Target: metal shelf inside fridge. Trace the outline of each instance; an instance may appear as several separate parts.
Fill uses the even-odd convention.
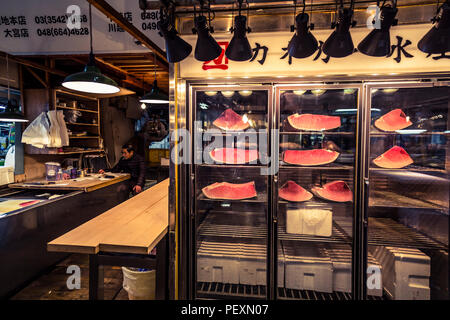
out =
[[[278,226],[278,240],[290,240],[306,242],[310,242],[333,243],[340,243],[351,244],[352,240],[350,236],[346,233],[344,229],[335,222],[333,220],[332,233],[331,237],[315,236],[311,235],[297,234],[286,233],[286,225],[280,223]]]
[[[301,134],[310,135],[346,135],[351,136],[355,135],[355,132],[334,131],[283,131],[285,132],[280,132],[280,135],[303,135]]]
[[[290,169],[311,170],[352,170],[355,168],[352,166],[344,165],[336,163],[332,163],[324,165],[316,166],[305,166],[295,165],[289,164],[281,160],[280,161],[280,167],[283,168]]]
[[[225,298],[230,299],[266,299],[266,286],[260,285],[227,284],[226,283],[210,282],[197,282],[197,298],[214,298],[221,299]]]
[[[448,211],[448,207],[444,207],[431,202],[414,198],[409,197],[396,193],[388,191],[380,191],[374,190],[371,194],[369,198],[369,207],[382,207],[391,208],[414,209],[427,209],[444,211]]]
[[[255,203],[267,203],[267,194],[262,192],[258,192],[256,197],[247,199],[234,200],[226,199],[214,199],[208,198],[202,193],[197,197],[197,201],[214,202],[234,202]]]
[[[267,226],[232,225],[216,224],[211,223],[205,219],[198,228],[198,237],[202,239],[206,237],[224,237],[236,239],[238,238],[257,239],[267,239]]]
[[[446,131],[442,132],[437,132],[439,131],[434,132],[430,132],[414,133],[408,134],[396,132],[385,132],[375,131],[371,131],[370,134],[371,137],[381,137],[389,135],[396,135],[404,137],[413,136],[415,137],[420,136],[442,135],[449,135],[449,132]],[[421,130],[419,129],[410,129],[413,130]],[[403,129],[406,131],[409,129]]]
[[[419,249],[448,250],[448,246],[420,232],[395,221],[395,220],[388,218],[379,218],[369,217],[368,228],[368,243],[369,245],[402,247]]]
[[[401,171],[406,172],[410,171],[419,172],[436,172],[444,174],[448,172],[444,169],[440,169],[428,167],[413,165],[409,165],[409,166],[402,168],[389,168],[373,167],[369,168],[369,171],[376,172],[381,172],[385,171],[390,172],[397,172]]]
[[[351,293],[345,292],[341,292],[335,291],[331,293],[320,292],[309,290],[302,290],[283,288],[278,287],[278,299],[283,300],[332,300],[336,301],[347,300],[352,300],[352,296]],[[383,297],[372,296],[368,296],[368,300],[383,300]]]

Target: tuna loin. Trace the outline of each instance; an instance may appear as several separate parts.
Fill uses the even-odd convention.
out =
[[[240,115],[239,115],[230,108],[224,111],[212,124],[219,128],[226,131],[238,131],[243,130],[249,127],[249,126],[248,122],[244,122],[244,121]]]
[[[241,184],[235,184],[224,182],[219,183],[217,182],[203,188],[202,191],[206,198],[215,199],[239,200],[256,197],[257,195],[254,181],[250,182]]]
[[[390,149],[378,157],[373,160],[376,165],[383,168],[388,168],[393,169],[402,168],[409,165],[413,163],[412,159],[409,155],[403,148],[398,146],[395,146]]]
[[[243,164],[258,160],[258,151],[255,149],[245,150],[247,149],[231,148],[216,148],[210,152],[210,155],[213,160],[218,163],[231,164]]]
[[[324,149],[315,149],[311,150],[285,150],[283,157],[284,162],[295,165],[310,166],[322,165],[334,162],[338,158],[339,154],[338,152]]]
[[[332,116],[309,114],[303,114],[299,115],[298,113],[288,116],[288,121],[291,126],[296,129],[301,130],[312,131],[316,131],[329,130],[337,128],[341,126],[341,121],[339,116]]]
[[[344,181],[338,180],[339,181],[334,181],[326,184],[321,187],[313,187],[311,191],[317,196],[324,199],[339,202],[347,202],[353,200],[353,194],[348,185]]]
[[[286,200],[291,201],[298,202],[310,200],[313,196],[312,194],[293,181],[289,179],[279,190],[279,197]]]
[[[395,109],[382,116],[373,123],[379,129],[383,131],[394,131],[403,129],[413,124],[401,109]]]

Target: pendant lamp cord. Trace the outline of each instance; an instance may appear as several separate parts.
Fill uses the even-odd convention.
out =
[[[8,54],[6,54],[6,61],[7,75],[7,79],[8,95],[8,104],[10,100],[10,93],[9,76],[9,63]]]
[[[154,51],[153,50],[154,60],[154,72],[155,82],[157,81],[156,70],[156,56]]]
[[[91,5],[89,2],[89,25],[90,31],[89,29],[90,37],[90,50],[92,54],[93,52],[93,41],[92,37],[93,39],[92,32],[92,16],[91,9]]]

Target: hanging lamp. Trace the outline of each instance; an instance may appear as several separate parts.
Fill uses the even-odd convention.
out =
[[[251,32],[251,28],[247,27],[247,17],[241,15],[242,6],[243,0],[238,0],[239,5],[239,9],[238,14],[234,19],[234,26],[229,30],[234,34],[225,52],[225,56],[229,59],[233,61],[247,61],[252,57],[253,53],[246,34],[247,32]],[[248,0],[247,5],[248,7]]]
[[[349,8],[345,8],[343,4],[343,0],[340,0],[340,7],[338,13],[338,20],[332,24],[332,28],[336,28],[333,32],[325,42],[323,46],[323,52],[328,56],[337,58],[341,58],[350,55],[354,52],[354,46],[350,32],[350,27],[354,27],[356,24],[356,22],[352,20],[354,4],[354,0],[352,0]]]
[[[0,121],[3,122],[27,122],[30,121],[26,119],[24,115],[20,112],[20,108],[21,107],[12,105],[10,98],[9,74],[9,65],[8,54],[6,54],[6,64],[7,72],[8,100],[7,105],[4,112],[0,113]]]
[[[154,52],[153,51],[154,57],[154,74],[155,78],[153,84],[152,90],[148,93],[143,96],[140,100],[140,102],[144,103],[161,104],[165,104],[169,103],[169,101],[168,96],[161,92],[160,91],[157,85],[156,64],[156,57]]]
[[[211,11],[210,8],[210,1],[208,1],[208,5],[207,9],[208,13],[208,20],[204,14],[203,16],[204,1],[200,0],[200,13],[197,17],[196,12],[194,4],[194,20],[195,28],[192,30],[194,34],[198,34],[197,40],[195,48],[195,59],[201,61],[210,61],[215,59],[219,57],[222,52],[222,48],[212,36],[211,34],[214,31],[210,24],[211,19],[210,16]]]
[[[362,53],[369,56],[380,57],[386,56],[390,53],[391,49],[390,34],[390,30],[391,26],[397,25],[397,20],[395,17],[398,11],[397,6],[397,0],[392,0],[392,6],[389,4],[385,4],[386,0],[384,0],[380,10],[379,18],[381,23],[380,28],[372,30],[358,45],[358,50]]]
[[[301,14],[296,15],[296,5],[297,1],[294,0],[294,7],[295,27],[293,24],[291,27],[291,31],[297,30],[296,32],[290,41],[288,45],[288,49],[289,55],[295,58],[305,58],[311,56],[318,48],[318,43],[316,39],[310,31],[315,27],[312,23],[308,25],[309,21],[309,15],[305,12],[306,4],[305,0],[303,0],[303,10]],[[312,2],[311,4],[311,12],[312,10]]]
[[[436,15],[432,20],[434,24],[433,26],[424,36],[418,43],[418,48],[423,52],[430,54],[444,54],[450,50],[450,1],[446,0],[442,5],[438,7]]]
[[[93,53],[92,36],[92,23],[91,4],[89,4],[90,44],[90,49],[89,60],[83,71],[78,73],[72,74],[66,77],[61,85],[66,88],[77,91],[96,94],[111,94],[119,92],[120,89],[115,81],[104,75],[101,72],[95,64],[95,57]]]

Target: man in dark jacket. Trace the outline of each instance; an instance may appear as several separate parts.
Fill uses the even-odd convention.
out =
[[[116,173],[120,172],[129,173],[131,176],[129,182],[130,187],[130,191],[133,191],[133,194],[137,194],[142,191],[145,183],[145,176],[146,168],[145,163],[143,157],[136,153],[135,152],[134,148],[131,144],[127,144],[122,147],[122,157],[119,161],[111,170],[111,172]],[[103,174],[105,171],[103,169],[98,172]]]

